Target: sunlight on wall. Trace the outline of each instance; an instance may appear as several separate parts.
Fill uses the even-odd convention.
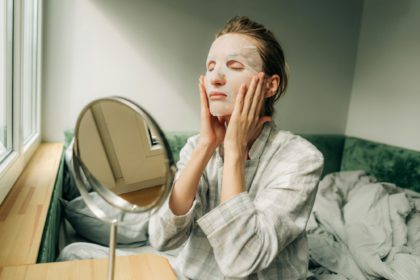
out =
[[[144,44],[133,45],[109,18],[104,16],[102,11],[88,1],[74,1],[71,5],[72,14],[68,14],[65,22],[60,22],[66,30],[53,30],[58,33],[65,32],[64,40],[55,40],[47,43],[48,47],[46,51],[47,60],[46,67],[47,71],[44,94],[44,125],[43,130],[45,139],[61,139],[63,130],[74,127],[78,114],[86,104],[96,98],[117,95],[123,96],[131,99],[139,104],[152,114],[163,127],[172,127],[187,130],[187,127],[182,127],[182,121],[175,117],[168,117],[168,107],[173,109],[169,113],[176,114],[176,108],[183,108],[185,114],[194,114],[183,103],[184,99],[180,98],[176,88],[168,80],[164,73],[155,68],[156,64],[145,57],[153,50],[147,49],[147,37]],[[55,11],[57,8],[69,10],[69,8],[56,3],[51,3]],[[50,58],[50,52],[55,54]]]
[[[323,0],[322,4],[309,2],[264,0],[260,2],[250,1],[191,1],[183,5],[173,0],[113,1],[61,1],[45,0],[44,42],[43,140],[63,140],[63,130],[74,127],[79,112],[86,103],[97,97],[112,95],[121,95],[132,99],[146,108],[157,120],[164,130],[181,131],[198,131],[200,124],[200,103],[198,89],[198,78],[205,70],[205,60],[215,32],[221,28],[228,19],[235,15],[245,15],[264,24],[275,33],[284,48],[291,71],[291,77],[288,91],[276,107],[275,119],[282,129],[308,133],[344,133],[353,77],[362,4],[362,0],[347,2],[338,2],[334,0]]]

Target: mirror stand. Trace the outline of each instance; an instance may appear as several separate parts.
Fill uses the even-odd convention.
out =
[[[77,155],[73,155],[73,168],[75,172],[76,185],[85,201],[85,202],[96,215],[104,220],[109,222],[110,226],[109,246],[108,261],[108,280],[113,280],[115,273],[115,265],[116,243],[118,228],[118,224],[122,222],[126,212],[122,212],[120,216],[119,221],[116,219],[107,219],[105,213],[94,204],[93,204],[89,198],[88,192],[81,186],[85,185],[96,186],[97,183],[94,178],[84,166]],[[96,187],[93,188],[96,189]]]
[[[110,224],[110,230],[109,249],[108,269],[108,280],[113,280],[114,278],[115,259],[116,243],[116,237],[117,233],[118,221],[116,220],[112,220]]]
[[[116,248],[116,244],[118,229],[118,224],[123,222],[125,214],[125,212],[122,212],[120,216],[119,222],[117,219],[113,219],[110,223],[110,231],[109,248],[108,269],[108,280],[112,280],[114,279],[115,271],[115,262]]]

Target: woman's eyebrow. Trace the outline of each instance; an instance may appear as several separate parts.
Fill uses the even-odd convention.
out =
[[[236,58],[241,57],[243,56],[239,53],[232,53],[234,54],[230,54],[226,56],[228,59],[231,58]]]

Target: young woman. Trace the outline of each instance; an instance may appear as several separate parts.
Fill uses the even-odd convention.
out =
[[[308,260],[308,250],[305,232],[306,224],[313,205],[323,164],[322,154],[307,141],[289,132],[279,130],[272,121],[274,102],[285,92],[287,84],[286,66],[282,49],[272,33],[263,26],[245,17],[235,17],[226,24],[211,46],[206,63],[207,70],[206,75],[200,77],[199,86],[201,101],[201,133],[190,138],[182,150],[174,185],[169,199],[156,214],[151,217],[149,231],[151,245],[160,250],[168,250],[184,245],[174,263],[174,267],[178,274],[190,279],[223,279],[232,278],[261,279],[306,279]]]

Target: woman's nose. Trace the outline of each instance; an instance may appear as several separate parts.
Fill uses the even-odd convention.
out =
[[[219,69],[214,69],[214,72],[213,70],[210,77],[210,81],[211,85],[216,86],[221,86],[225,84],[226,82],[226,78],[225,74],[218,70]]]

